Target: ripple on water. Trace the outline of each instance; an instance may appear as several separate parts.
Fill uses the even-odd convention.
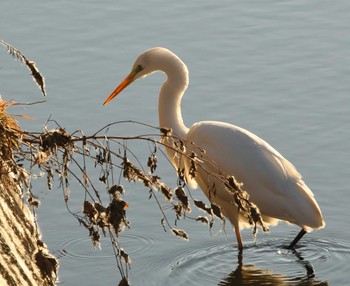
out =
[[[344,277],[344,267],[340,267],[349,260],[350,253],[349,242],[338,240],[329,241],[312,237],[307,237],[292,251],[285,248],[286,242],[280,237],[260,239],[256,245],[254,242],[246,243],[242,255],[238,255],[236,245],[223,237],[210,238],[176,244],[177,246],[162,250],[156,246],[162,242],[151,236],[128,233],[124,233],[119,239],[122,246],[136,263],[131,265],[131,280],[137,285],[144,281],[145,274],[153,280],[147,285],[218,285],[222,286],[237,285],[327,285],[329,280],[333,286],[339,284]],[[83,260],[115,260],[108,238],[102,239],[102,248],[94,250],[89,237],[77,237],[60,242],[55,255],[66,259]]]
[[[337,277],[344,277],[343,270],[339,266],[342,262],[346,263],[350,254],[349,245],[345,242],[311,239],[306,239],[293,251],[281,246],[281,239],[268,239],[258,244],[252,243],[246,243],[242,256],[239,255],[235,244],[230,244],[226,239],[212,239],[184,245],[175,249],[170,249],[150,259],[147,264],[147,268],[151,271],[156,269],[164,274],[163,280],[173,285],[245,285],[328,285],[328,280],[337,281]]]
[[[103,259],[101,260],[110,259],[115,259],[109,238],[101,238],[101,245],[94,248],[89,237],[78,237],[63,241],[58,245],[58,249],[53,253],[59,258],[63,257],[73,259],[80,259],[84,260],[93,259]],[[124,233],[117,239],[121,245],[127,252],[131,256],[136,256],[144,252],[147,252],[155,243],[153,238],[149,236],[136,234]]]

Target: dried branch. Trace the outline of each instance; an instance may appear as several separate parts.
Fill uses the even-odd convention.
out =
[[[199,209],[205,212],[207,216],[198,216],[192,219],[205,224],[211,228],[216,217],[224,222],[220,207],[212,203],[209,207],[203,201],[193,198],[189,190],[186,186],[186,173],[195,178],[200,170],[220,180],[232,194],[232,204],[236,204],[242,214],[254,227],[255,236],[258,224],[267,231],[258,208],[249,201],[249,196],[235,180],[233,176],[225,178],[212,160],[205,155],[205,151],[173,135],[170,130],[166,130],[161,134],[130,136],[130,137],[101,135],[99,133],[104,132],[117,123],[109,124],[92,135],[88,136],[79,131],[70,134],[52,120],[48,120],[48,124],[56,124],[55,128],[49,129],[46,125],[42,133],[25,132],[21,131],[21,141],[18,141],[17,155],[28,161],[30,166],[30,174],[25,173],[22,168],[14,163],[18,177],[18,182],[27,189],[29,204],[35,209],[40,203],[31,192],[30,177],[34,175],[34,169],[38,168],[38,173],[46,174],[47,186],[50,190],[54,181],[58,177],[59,187],[63,189],[65,203],[69,212],[73,215],[86,230],[94,247],[100,244],[100,237],[109,235],[116,260],[117,267],[124,283],[128,283],[128,268],[131,263],[131,258],[122,248],[118,240],[124,229],[131,227],[127,218],[128,203],[122,198],[128,190],[119,183],[123,177],[128,183],[140,183],[155,201],[161,213],[161,224],[165,231],[169,230],[178,237],[188,240],[189,237],[185,230],[175,227],[179,219],[186,219],[191,211],[190,200]],[[156,146],[161,145],[176,152],[179,158],[185,158],[190,161],[189,170],[182,169],[174,170],[176,181],[176,186],[173,191],[155,172],[159,169],[157,156],[164,153]],[[71,180],[75,180],[82,187],[84,196],[82,211],[70,210],[69,203]],[[134,140],[143,141],[153,146],[150,151],[150,155],[142,160],[137,157],[127,145]],[[88,176],[91,168],[100,171],[99,181],[105,186],[103,193]],[[119,180],[117,184],[113,181],[115,170],[120,172]],[[171,214],[175,216],[175,226],[170,221]],[[211,191],[215,196],[215,184]],[[169,139],[164,141],[164,135]],[[92,166],[88,167],[90,161]],[[134,124],[138,122],[128,122]]]

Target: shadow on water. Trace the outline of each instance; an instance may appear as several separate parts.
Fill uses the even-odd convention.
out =
[[[255,265],[251,264],[243,264],[243,251],[238,252],[238,264],[237,268],[233,271],[218,284],[220,286],[226,286],[243,285],[247,286],[260,285],[295,285],[306,286],[308,285],[313,286],[320,285],[324,286],[328,285],[328,281],[316,281],[315,278],[314,269],[310,262],[304,259],[301,253],[294,249],[289,251],[298,259],[296,261],[300,263],[305,270],[306,274],[299,277],[290,277],[286,275],[272,273],[272,270],[268,269],[258,269]]]

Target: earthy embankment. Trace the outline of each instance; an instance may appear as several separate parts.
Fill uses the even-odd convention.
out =
[[[49,254],[45,246],[40,240],[40,235],[32,214],[27,206],[23,201],[21,197],[21,191],[16,183],[13,175],[9,173],[5,162],[0,158],[1,163],[0,172],[0,286],[13,285],[55,285],[57,264],[56,259]]]

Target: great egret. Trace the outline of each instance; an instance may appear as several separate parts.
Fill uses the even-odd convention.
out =
[[[192,142],[204,150],[208,157],[212,159],[222,174],[233,175],[238,181],[243,183],[244,190],[248,192],[251,201],[258,206],[265,222],[270,225],[275,225],[280,220],[295,224],[303,228],[289,247],[292,248],[305,233],[325,226],[320,209],[311,191],[303,181],[302,177],[291,163],[265,141],[252,133],[240,127],[226,123],[213,121],[206,121],[195,123],[190,129],[184,125],[181,113],[181,99],[188,86],[189,80],[188,70],[185,64],[173,53],[167,49],[158,47],[147,50],[140,55],[135,62],[130,73],[111,94],[105,101],[104,106],[108,103],[130,84],[138,78],[145,77],[156,71],[162,71],[168,76],[161,88],[158,107],[160,127],[172,128],[172,133],[188,142]],[[199,171],[194,180],[187,176],[188,182],[193,185],[198,184],[210,201],[221,207],[221,211],[230,221],[234,228],[239,250],[243,248],[240,230],[251,225],[239,214],[238,209],[232,202],[232,197],[222,182],[217,181],[215,177]],[[176,169],[181,163],[173,151],[168,148],[167,153]],[[212,188],[215,182],[215,194],[210,193]],[[207,169],[211,169],[208,163]]]

